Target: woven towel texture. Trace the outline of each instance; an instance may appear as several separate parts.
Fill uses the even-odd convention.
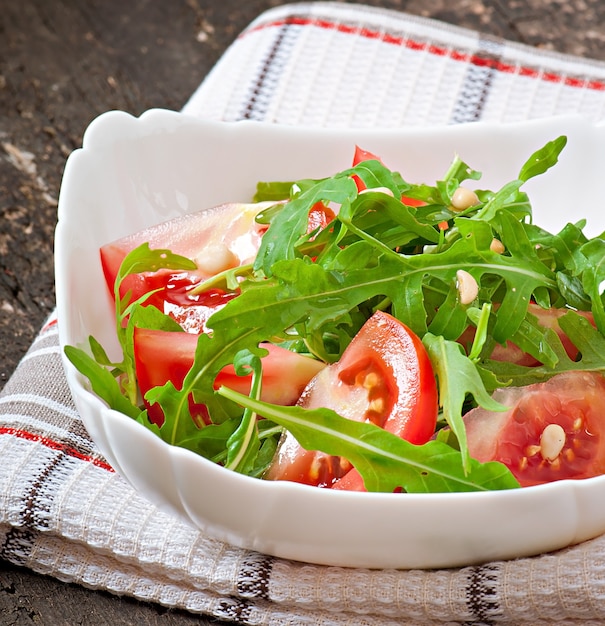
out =
[[[479,120],[511,122],[548,116],[578,113],[596,121],[605,118],[605,65],[529,48],[435,21],[384,10],[360,6],[351,7],[321,2],[279,7],[260,16],[225,54],[185,107],[187,111],[205,118],[232,120],[249,119],[296,125],[336,127],[391,127],[459,123]]]
[[[64,580],[246,624],[331,626],[461,624],[596,624],[605,619],[605,536],[543,557],[439,571],[372,571],[318,566],[291,562],[240,549],[209,539],[139,496],[103,459],[80,422],[64,380],[59,353],[56,319],[51,316],[0,396],[0,558]],[[577,112],[597,121],[605,118],[605,65],[535,50],[432,21],[363,6],[316,2],[281,7],[264,13],[239,36],[185,106],[186,113],[217,120],[257,119],[280,124],[335,127],[361,127],[448,124],[479,120],[512,121]]]

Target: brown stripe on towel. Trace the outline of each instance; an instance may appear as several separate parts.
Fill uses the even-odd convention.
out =
[[[274,559],[270,556],[259,553],[251,552],[245,555],[237,580],[237,589],[240,595],[245,598],[258,598],[269,599],[269,584],[271,572],[273,567]]]
[[[495,623],[494,619],[501,614],[501,609],[496,596],[496,592],[499,568],[497,564],[487,564],[471,568],[466,590],[467,606],[469,610],[477,620],[467,623],[477,626],[491,626]]]
[[[457,124],[477,121],[481,119],[484,107],[500,60],[500,55],[502,48],[502,43],[497,40],[481,39],[479,43],[479,50],[471,56],[464,80],[452,113],[451,123]]]
[[[244,104],[241,119],[261,121],[267,121],[267,105],[275,91],[275,84],[279,81],[279,77],[288,56],[288,48],[291,48],[297,36],[297,29],[292,29],[291,22],[287,21],[280,25],[276,33],[275,38],[266,56],[259,73],[252,83],[248,99]]]

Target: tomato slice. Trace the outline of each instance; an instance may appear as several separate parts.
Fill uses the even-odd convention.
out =
[[[551,308],[545,309],[533,302],[528,305],[528,312],[538,318],[539,324],[545,328],[550,328],[556,332],[568,356],[574,361],[578,355],[578,350],[560,327],[558,321],[562,316],[569,312],[569,309],[561,308]],[[497,361],[503,361],[530,367],[537,366],[541,363],[509,340],[504,345],[498,344],[494,347],[490,358]],[[458,340],[466,346],[471,345],[474,335],[474,328],[468,328]],[[594,320],[591,312],[581,311],[575,311],[584,317],[594,325]]]
[[[191,333],[134,328],[134,349],[136,374],[139,387],[143,396],[153,387],[163,385],[170,380],[179,390],[186,375],[193,363],[198,336]],[[270,352],[263,359],[263,375],[261,399],[276,404],[287,405],[296,403],[307,383],[326,365],[322,362],[290,351],[272,344],[260,344]],[[250,377],[243,377],[236,374],[231,364],[220,372],[215,381],[215,388],[224,385],[247,395],[250,389]],[[164,415],[159,405],[151,405],[145,401],[150,420],[160,427],[164,421]],[[190,406],[192,415],[196,420],[207,423],[209,418],[205,406],[194,403],[191,399]]]
[[[127,254],[140,245],[148,241],[151,248],[166,249],[195,261],[199,268],[192,272],[174,272],[170,270],[132,275],[123,280],[120,292],[123,297],[128,290],[132,290],[132,299],[136,299],[154,289],[178,290],[179,285],[185,290],[185,282],[190,287],[217,273],[217,265],[230,264],[234,267],[251,261],[257,253],[265,227],[255,222],[256,215],[272,203],[243,204],[231,203],[192,213],[155,225],[105,245],[100,250],[101,261],[106,282],[112,294],[119,267]],[[153,297],[148,303],[158,306],[164,299],[164,292]],[[219,267],[218,271],[227,267]]]
[[[352,165],[354,166],[366,160],[377,160],[382,163],[382,159],[373,153],[363,149],[356,145]],[[421,206],[425,204],[423,201],[405,196],[401,196],[401,201],[408,206]],[[353,178],[357,184],[358,191],[362,191],[367,188],[363,182],[358,176],[354,175]]]
[[[437,387],[430,360],[420,340],[409,328],[389,314],[377,311],[365,324],[346,349],[338,363],[328,366],[313,378],[301,395],[299,405],[308,408],[326,407],[334,410],[344,417],[358,421],[367,420],[415,444],[426,443],[434,433],[438,408]],[[289,480],[317,486],[329,487],[353,469],[348,461],[316,451],[309,451],[302,448],[291,434],[286,434],[281,442],[275,458],[265,477],[274,480]]]
[[[469,450],[472,456],[482,462],[496,460],[504,463],[524,487],[564,479],[577,479],[593,477],[605,473],[605,376],[591,372],[575,371],[556,375],[547,382],[523,387],[498,390],[494,395],[495,399],[510,408],[507,412],[493,413],[478,407],[469,412],[465,418]]]
[[[379,160],[382,164],[382,160],[377,156],[371,152],[363,149],[356,145],[355,148],[353,160],[352,165],[355,166],[360,163],[367,160]],[[362,191],[368,187],[365,184],[358,176],[354,175],[353,178],[357,186],[358,191]]]

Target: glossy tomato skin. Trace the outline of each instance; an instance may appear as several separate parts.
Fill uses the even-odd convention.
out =
[[[198,270],[184,273],[170,270],[161,270],[152,274],[145,273],[129,276],[123,281],[120,293],[123,297],[128,290],[132,290],[132,299],[136,299],[153,289],[161,288],[172,280],[196,284],[212,275],[205,267],[203,256],[207,251],[221,247],[228,249],[233,254],[233,264],[238,265],[251,261],[257,253],[264,228],[255,222],[256,215],[271,203],[246,204],[232,203],[184,215],[147,228],[104,245],[100,250],[100,257],[107,286],[112,294],[119,268],[126,255],[141,244],[149,243],[151,249],[167,249],[198,263]],[[157,306],[157,301],[162,299],[162,293],[149,302]]]
[[[382,159],[373,153],[363,149],[356,145],[352,165],[354,166],[366,160],[376,160],[382,163]],[[423,201],[405,196],[401,196],[401,201],[408,206],[421,206],[425,203]],[[359,192],[365,190],[367,187],[358,176],[353,176]]]
[[[472,456],[482,462],[494,460],[505,463],[522,486],[531,486],[563,479],[580,479],[605,474],[605,378],[599,373],[574,371],[557,375],[546,382],[519,388],[499,389],[494,395],[495,399],[510,408],[507,412],[494,413],[478,408],[468,413],[465,419],[469,450]],[[543,436],[547,427],[561,434],[560,443],[554,447],[546,442]]]
[[[376,160],[382,163],[382,160],[377,156],[371,152],[363,149],[356,145],[355,148],[352,165],[355,166],[364,161],[369,160]],[[358,191],[364,191],[367,187],[363,181],[359,177],[355,175],[353,179],[357,185]]]
[[[415,444],[426,443],[434,433],[438,409],[437,387],[430,360],[419,338],[408,328],[389,314],[377,312],[369,319],[344,352],[339,362],[324,369],[309,383],[300,398],[299,405],[308,408],[326,407],[334,410],[344,417],[360,421],[367,420]],[[318,486],[331,487],[352,469],[348,461],[319,452],[304,450],[289,433],[282,440],[274,461],[265,477],[274,480],[289,480]]]
[[[164,385],[170,380],[177,389],[181,389],[183,381],[193,362],[198,336],[191,333],[154,330],[134,327],[134,345],[135,367],[137,381],[150,421],[161,428],[165,420],[164,414],[160,406],[156,404],[151,405],[144,397],[147,392],[154,387]],[[207,410],[204,405],[196,405],[191,398],[189,404],[192,417],[200,426],[210,422]]]
[[[151,389],[171,381],[177,389],[181,389],[184,378],[193,364],[198,335],[184,332],[173,332],[140,328],[134,328],[134,347],[136,374],[139,387],[143,396]],[[302,391],[312,377],[326,366],[321,362],[301,355],[272,344],[260,344],[268,350],[268,355],[263,358],[263,382],[261,399],[276,404],[287,405],[296,403]],[[250,389],[250,377],[237,375],[232,365],[228,365],[220,372],[215,381],[215,388],[224,385],[247,395]],[[150,420],[160,427],[164,421],[164,416],[160,407],[145,402]],[[206,409],[203,405],[195,404],[191,399],[190,408],[192,415],[196,421],[208,423],[209,419]]]

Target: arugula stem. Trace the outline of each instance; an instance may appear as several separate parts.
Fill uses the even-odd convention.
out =
[[[237,288],[237,278],[243,276],[251,275],[253,268],[252,264],[247,264],[234,268],[230,268],[219,273],[199,283],[196,287],[189,291],[189,295],[198,295],[212,289],[219,287],[226,286],[228,291],[235,291]]]
[[[396,258],[400,258],[401,255],[379,240],[373,237],[366,232],[358,228],[350,221],[341,219],[341,221],[349,231],[357,235],[361,239],[366,241],[376,247],[387,255]]]

